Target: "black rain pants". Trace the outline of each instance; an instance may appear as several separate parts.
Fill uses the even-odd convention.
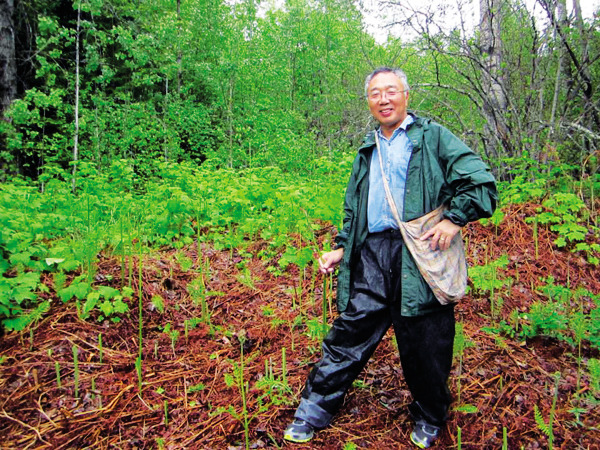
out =
[[[370,358],[389,327],[393,324],[399,351],[403,373],[413,398],[409,408],[414,419],[424,419],[432,425],[441,426],[446,422],[451,399],[447,383],[452,363],[455,323],[453,306],[443,307],[440,311],[421,316],[411,317],[401,317],[401,252],[403,241],[399,231],[389,230],[384,232],[369,234],[361,251],[361,257],[353,272],[351,294],[347,309],[335,320],[322,345],[322,359],[315,365],[308,378],[295,417],[306,421],[318,428],[326,427],[342,405],[345,394]]]

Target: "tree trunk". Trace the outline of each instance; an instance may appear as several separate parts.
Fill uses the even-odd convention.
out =
[[[596,88],[593,82],[592,74],[590,70],[589,39],[589,31],[585,26],[582,15],[580,0],[573,0],[574,23],[580,37],[581,67],[581,72],[580,76],[585,84],[584,93],[587,105],[586,106],[587,125],[590,127],[600,127],[600,119],[598,115],[597,107],[594,103],[594,95]]]
[[[76,185],[76,176],[78,156],[79,119],[80,70],[80,36],[81,0],[78,7],[77,18],[76,41],[75,43],[76,47],[76,68],[75,91],[75,108],[74,106],[75,124],[74,136],[73,155],[72,190],[75,193]]]
[[[581,5],[579,0],[573,0],[573,10],[575,18],[575,25],[580,34],[581,46],[581,57],[582,63],[586,69],[584,69],[589,75],[589,56],[588,49],[589,45],[588,40],[588,34],[585,28],[582,15]]]
[[[177,94],[179,95],[181,91],[181,86],[182,70],[181,66],[182,62],[181,38],[181,0],[177,0],[177,60]]]
[[[550,122],[552,124],[551,133],[555,132],[557,124],[555,122],[559,96],[561,85],[561,77],[564,73],[567,83],[572,83],[570,69],[570,65],[564,63],[568,56],[563,48],[558,54],[558,62],[555,83],[551,113]],[[566,0],[558,0],[556,7],[559,24],[566,24],[567,20],[566,5]],[[558,37],[557,27],[555,25],[555,38]]]
[[[480,43],[483,54],[482,69],[482,87],[485,94],[483,109],[487,120],[486,131],[488,142],[494,142],[503,146],[510,153],[511,146],[509,138],[509,131],[504,118],[508,103],[503,85],[502,64],[501,15],[501,0],[480,0],[480,15],[481,19],[480,26]]]
[[[3,114],[17,94],[17,74],[15,54],[15,34],[13,17],[14,9],[14,0],[0,0],[0,114]]]

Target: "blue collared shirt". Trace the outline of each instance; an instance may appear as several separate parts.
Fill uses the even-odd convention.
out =
[[[404,121],[394,132],[389,140],[382,135],[380,128],[378,131],[384,171],[401,220],[402,219],[404,202],[405,187],[408,167],[412,151],[412,144],[406,133],[407,128],[415,120],[408,114]],[[369,190],[367,215],[369,232],[373,233],[390,229],[399,229],[386,199],[381,172],[379,157],[375,148],[372,154],[369,177]]]

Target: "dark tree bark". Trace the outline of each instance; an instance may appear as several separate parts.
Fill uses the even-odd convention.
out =
[[[15,44],[14,13],[14,0],[0,0],[0,114],[3,114],[17,94],[17,74],[15,54]]]

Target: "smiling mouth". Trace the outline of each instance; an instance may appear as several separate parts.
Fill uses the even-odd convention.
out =
[[[380,112],[382,115],[386,115],[390,114],[393,110],[391,108],[388,108],[380,110]]]

